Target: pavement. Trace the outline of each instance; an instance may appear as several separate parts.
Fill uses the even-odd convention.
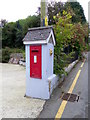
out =
[[[4,64],[0,63],[0,118],[35,118],[39,115],[43,108],[44,103],[45,105],[45,100],[29,98],[24,97],[25,93],[25,85],[26,75],[25,77],[26,72],[25,67],[19,66],[21,65],[8,64]]]
[[[90,53],[88,54],[86,54],[86,58],[87,58],[84,64],[82,61],[78,62],[78,63],[65,79],[65,81],[54,90],[51,96],[51,99],[47,101],[46,102],[44,106],[44,107],[43,111],[39,114],[38,118],[40,119],[41,118],[59,118],[59,117],[55,117],[60,115],[60,120],[62,118],[88,118],[88,67],[90,64]],[[71,87],[73,83],[74,81],[75,87],[73,87],[73,89],[72,93],[78,95],[79,97],[79,101],[77,102],[78,101],[72,102],[66,101],[61,99],[62,94],[63,96],[63,92],[66,93],[67,93]],[[75,82],[77,78],[77,82],[75,84],[74,80]],[[88,61],[88,57],[89,55],[89,59]],[[80,74],[77,73],[79,72]],[[78,78],[77,76],[78,74]]]

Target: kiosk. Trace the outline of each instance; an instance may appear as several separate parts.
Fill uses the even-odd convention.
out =
[[[58,76],[57,76],[54,74],[53,73],[54,55],[55,38],[53,28],[52,26],[47,26],[49,27],[44,27],[34,28],[28,29],[28,31],[26,35],[23,40],[24,45],[25,43],[26,63],[26,96],[31,97],[45,99],[49,99],[52,92],[55,87],[57,86],[58,82]]]

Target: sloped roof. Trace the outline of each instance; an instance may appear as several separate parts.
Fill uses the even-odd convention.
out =
[[[23,40],[24,41],[33,41],[42,40],[46,40],[48,38],[51,31],[52,28],[53,30],[52,26],[48,26],[50,27],[41,27],[28,29],[28,31],[26,35]]]
[[[43,45],[43,43],[47,43],[47,39],[51,36],[49,35],[52,35],[54,40],[53,40],[55,44],[55,39],[54,35],[53,28],[52,26],[47,26],[49,27],[42,27],[32,28],[28,29],[28,31],[26,35],[23,40],[24,42],[25,44],[25,42],[34,43],[39,42],[40,44],[40,41]]]

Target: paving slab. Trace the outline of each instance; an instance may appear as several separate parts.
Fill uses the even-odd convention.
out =
[[[3,118],[35,118],[39,115],[42,110],[45,103],[45,100],[30,98],[28,98],[24,97],[25,93],[25,86],[26,78],[25,74],[26,76],[26,71],[25,67],[19,65],[11,64],[4,64],[0,63],[0,114],[1,112],[0,117]]]

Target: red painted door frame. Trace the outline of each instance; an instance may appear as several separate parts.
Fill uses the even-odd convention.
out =
[[[33,45],[35,46],[30,46],[30,77],[34,78],[38,78],[41,79],[42,77],[42,49],[41,45],[36,45],[38,46]]]

